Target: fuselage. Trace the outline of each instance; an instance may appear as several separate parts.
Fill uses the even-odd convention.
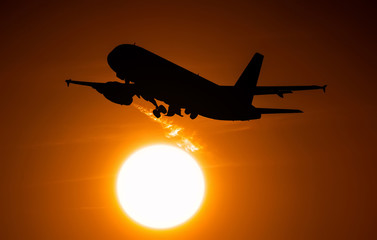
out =
[[[183,108],[196,113],[205,117],[222,120],[247,120],[260,118],[260,115],[240,91],[232,86],[220,86],[169,61],[155,54],[135,45],[124,44],[117,47],[109,53],[107,60],[109,65],[116,73],[119,78],[128,82],[133,82],[138,92],[145,98],[154,98],[165,103],[178,108]]]

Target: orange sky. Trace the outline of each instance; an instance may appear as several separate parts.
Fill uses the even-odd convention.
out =
[[[2,191],[0,239],[369,239],[376,238],[376,119],[376,58],[375,7],[368,1],[204,1],[109,1],[4,1],[0,2],[1,60],[1,141],[0,182]],[[327,94],[317,91],[288,95],[283,99],[276,96],[256,96],[253,104],[258,107],[296,108],[304,110],[304,114],[288,114],[264,116],[259,120],[244,122],[223,122],[199,117],[195,120],[175,116],[171,119],[204,148],[192,154],[204,168],[208,190],[203,207],[193,219],[180,227],[167,231],[154,231],[138,226],[125,216],[115,198],[115,176],[124,159],[140,147],[155,143],[175,144],[174,139],[167,139],[161,126],[133,107],[121,106],[111,103],[93,89],[78,86],[66,87],[64,79],[104,82],[117,79],[105,60],[107,55],[119,43],[135,43],[218,84],[233,85],[256,50],[265,56],[258,85],[328,84]],[[147,108],[153,105],[140,101],[134,101]]]

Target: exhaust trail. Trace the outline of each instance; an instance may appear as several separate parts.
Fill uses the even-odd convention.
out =
[[[168,120],[164,119],[164,116],[159,117],[161,118],[156,118],[153,114],[152,110],[149,110],[141,106],[136,104],[132,104],[134,107],[154,121],[160,124],[160,125],[165,131],[165,137],[170,138],[168,139],[173,139],[178,147],[183,148],[185,151],[190,152],[194,152],[199,150],[203,147],[196,143],[194,143],[193,137],[188,137],[183,134],[184,128],[174,124],[172,120]]]

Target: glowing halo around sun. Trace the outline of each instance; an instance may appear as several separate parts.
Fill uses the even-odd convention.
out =
[[[138,223],[145,226],[156,229],[161,229],[172,228],[185,222],[195,214],[201,205],[204,197],[205,189],[205,183],[203,174],[201,168],[193,158],[187,153],[179,148],[167,145],[153,145],[142,149],[134,153],[125,161],[120,170],[117,178],[116,189],[118,199],[122,208],[129,217]]]

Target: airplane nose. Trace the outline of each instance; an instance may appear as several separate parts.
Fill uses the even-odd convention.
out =
[[[117,49],[115,49],[109,53],[107,57],[107,59],[108,65],[113,69],[111,70],[117,71],[117,69],[116,69],[118,64],[117,64],[119,61],[119,54],[116,54],[118,53],[114,51]]]
[[[133,61],[132,61],[134,54],[135,49],[134,51],[135,46],[127,44],[123,44],[116,47],[109,53],[107,57],[107,61],[112,70],[116,72],[117,73],[117,77],[123,80],[125,79],[125,74],[124,76],[125,68],[131,64],[131,66]]]

